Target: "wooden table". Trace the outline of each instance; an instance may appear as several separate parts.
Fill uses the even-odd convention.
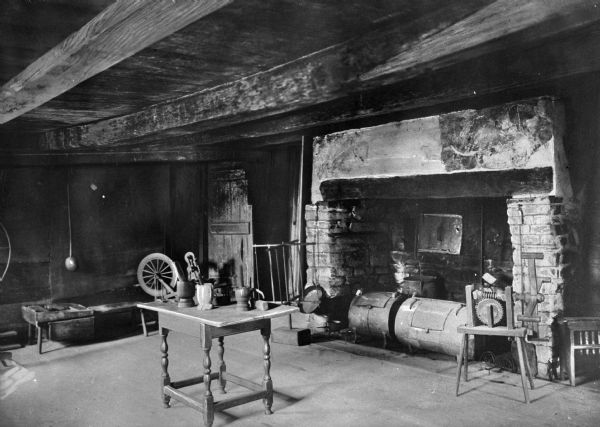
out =
[[[205,425],[211,426],[214,419],[214,411],[220,411],[256,400],[262,399],[265,407],[265,414],[272,414],[273,388],[270,373],[270,348],[271,318],[288,315],[299,309],[295,307],[282,306],[265,311],[254,310],[243,312],[237,311],[235,306],[225,306],[202,312],[195,307],[180,308],[172,303],[154,302],[137,304],[140,309],[150,310],[158,312],[159,332],[161,336],[162,396],[164,406],[169,407],[170,399],[175,399],[190,407],[202,412]],[[264,343],[263,351],[264,359],[264,377],[261,385],[226,372],[226,366],[223,359],[224,351],[224,337],[254,330],[260,330]],[[168,349],[167,338],[169,331],[180,332],[200,339],[204,355],[203,363],[204,375],[178,381],[171,381],[168,371]],[[215,401],[211,389],[212,379],[218,379],[221,392],[225,394],[225,385],[228,380],[252,391],[234,398]],[[203,399],[199,401],[180,391],[181,388],[204,382],[205,390]],[[218,338],[218,372],[211,372],[211,363],[210,352],[213,338]]]

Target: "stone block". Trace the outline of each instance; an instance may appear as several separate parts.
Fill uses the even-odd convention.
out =
[[[335,269],[328,267],[318,267],[316,268],[309,266],[309,269],[307,271],[307,281],[323,280],[327,280],[335,274]]]
[[[513,274],[513,281],[512,283],[513,291],[519,293],[523,291],[523,285],[521,276],[518,272],[517,274]]]
[[[522,210],[524,215],[540,215],[549,216],[554,212],[550,204],[544,203],[537,203],[535,204],[522,204]]]
[[[525,235],[521,236],[521,241],[523,245],[539,245],[540,243],[541,237],[545,237],[546,236],[528,235]]]
[[[316,214],[316,210],[314,209],[312,210],[307,210],[305,211],[304,218],[306,222],[311,221],[315,221],[317,217]]]
[[[508,224],[512,227],[513,226],[517,227],[516,226],[520,225],[524,222],[520,216],[521,215],[509,215],[507,219]],[[513,230],[511,227],[511,232],[513,232]]]
[[[550,295],[546,294],[543,301],[538,303],[537,307],[539,312],[553,313],[554,311],[554,300],[555,294]]]
[[[531,217],[532,219],[532,223],[533,225],[542,226],[546,225],[548,226],[552,226],[552,221],[550,216],[544,215],[537,215]]]
[[[311,243],[326,244],[336,244],[336,238],[332,236],[328,233],[323,231],[324,230],[306,229],[306,235],[307,243],[313,244]]]
[[[558,248],[562,246],[562,244],[563,240],[561,236],[543,235],[539,237],[539,244],[554,248]]]
[[[558,286],[557,284],[552,282],[553,281],[544,281],[541,285],[539,290],[541,294],[552,295],[557,293]]]
[[[557,228],[549,224],[540,224],[532,225],[527,227],[527,234],[547,235],[551,235],[555,234],[555,229]]]
[[[316,218],[317,220],[332,221],[346,221],[350,219],[350,217],[349,212],[345,211],[329,211],[325,212],[317,212]]]
[[[536,351],[536,355],[538,360],[538,366],[541,364],[545,365],[547,362],[552,360],[552,348],[549,346],[543,344],[545,343],[536,343],[535,347]]]
[[[552,267],[538,267],[536,268],[537,272],[537,277],[539,281],[543,278],[547,278],[558,277],[559,273],[559,269]]]
[[[343,252],[343,247],[334,242],[335,243],[321,243],[318,245],[307,245],[306,248],[307,257],[313,256],[313,253],[317,254],[322,252],[325,253],[339,253]]]
[[[318,266],[327,266],[334,267],[343,265],[344,255],[341,253],[334,253],[322,252],[311,256],[313,262],[316,260]]]

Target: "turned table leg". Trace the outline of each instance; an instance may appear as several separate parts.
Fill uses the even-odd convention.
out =
[[[224,361],[224,337],[218,337],[218,349],[219,371],[219,379],[220,389],[221,393],[226,393],[225,389],[226,381],[224,377],[224,373],[226,372],[226,365]]]
[[[160,348],[161,352],[161,366],[162,370],[161,389],[161,394],[163,402],[164,407],[168,409],[171,397],[164,393],[164,386],[170,385],[171,381],[168,372],[168,349],[167,338],[169,330],[164,328],[160,328],[161,342]]]
[[[202,325],[203,332],[201,341],[204,355],[203,365],[204,367],[204,377],[203,382],[205,386],[205,393],[203,402],[204,404],[204,408],[203,415],[205,426],[209,427],[212,426],[214,419],[214,399],[211,390],[211,363],[210,352],[212,344],[212,338],[210,332],[206,326]]]
[[[38,353],[41,354],[42,354],[42,327],[36,323],[37,335],[37,341]]]
[[[273,413],[271,409],[273,401],[273,390],[272,381],[270,375],[270,369],[271,365],[270,358],[270,345],[269,341],[271,329],[269,322],[269,325],[261,329],[261,334],[263,338],[264,345],[263,349],[264,363],[264,370],[263,387],[267,392],[267,396],[263,398],[263,402],[265,407],[265,414],[269,415]]]

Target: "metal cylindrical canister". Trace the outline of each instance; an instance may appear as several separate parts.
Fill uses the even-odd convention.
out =
[[[457,326],[467,324],[467,311],[465,305],[458,302],[424,298],[410,298],[402,303],[395,317],[394,330],[397,340],[412,347],[455,356],[459,354],[462,337],[457,331]],[[469,357],[472,358],[475,353],[474,337],[469,336]]]
[[[241,286],[235,289],[236,305],[236,311],[247,311],[250,309],[248,304],[250,292],[249,288]]]
[[[355,330],[357,334],[372,336],[380,336],[384,334],[390,337],[394,335],[393,328],[393,320],[401,302],[400,296],[393,292],[370,292],[354,297],[350,305],[348,316],[349,328]]]

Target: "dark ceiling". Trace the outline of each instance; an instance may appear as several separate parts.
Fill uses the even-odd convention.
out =
[[[130,57],[39,107],[0,127],[0,131],[17,131],[38,132],[131,113],[145,107],[206,89],[262,71],[357,36],[369,30],[372,25],[393,15],[410,17],[420,13],[422,8],[432,8],[442,0],[420,2],[389,0],[357,1],[304,0],[245,0],[234,2]],[[68,35],[78,29],[112,2],[105,0],[10,0],[4,1],[0,17],[0,83],[3,84]]]
[[[337,126],[355,125],[357,120],[383,119],[386,115],[460,102],[479,96],[537,87],[554,80],[600,70],[600,9],[588,0],[561,2],[532,0],[157,0],[162,6],[149,6],[157,3],[130,3],[126,0],[3,0],[0,10],[0,104],[0,119],[0,163],[11,163],[14,153],[68,154],[75,151],[102,153],[137,150],[142,145],[147,148],[207,150],[216,145],[242,147],[248,142],[257,144],[283,143],[314,132],[335,131]],[[217,5],[206,14],[177,16],[184,24],[163,33],[156,30],[163,16],[146,19],[146,9],[172,12],[175,4],[184,10]],[[69,80],[76,71],[95,66],[93,54],[124,53],[113,63],[77,80]],[[109,10],[128,10],[102,29],[106,32],[86,38],[88,25]],[[20,105],[11,92],[15,76],[32,94],[30,107],[8,118]],[[26,71],[58,47],[58,55],[40,81]],[[82,35],[83,42],[76,51],[61,50],[71,34]],[[171,34],[155,42],[140,43],[140,48],[127,53],[128,48],[157,34]],[[145,28],[145,37],[132,37],[131,23]],[[74,82],[67,89],[53,92],[53,83]],[[35,95],[46,90],[47,99],[35,103]]]

